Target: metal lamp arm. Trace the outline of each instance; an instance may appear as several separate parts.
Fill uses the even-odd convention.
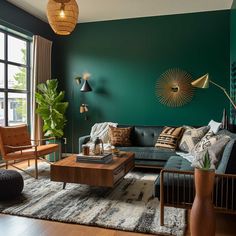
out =
[[[222,90],[230,101],[233,107],[236,109],[236,105],[232,99],[227,92],[225,88],[221,86],[210,80],[209,82],[213,84]]]

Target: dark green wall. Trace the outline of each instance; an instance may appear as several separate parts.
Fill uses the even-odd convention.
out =
[[[234,0],[231,8],[230,21],[230,63],[232,69],[233,67],[233,66],[236,62],[236,0]],[[235,126],[231,126],[235,128],[232,129],[236,131],[236,120],[235,118],[236,114],[235,110],[232,105],[231,107],[230,118],[230,123],[234,125]],[[235,101],[235,89],[232,88],[234,88],[236,83],[234,81],[236,77],[231,72],[231,96]]]
[[[196,90],[192,102],[180,108],[169,108],[159,103],[155,95],[155,84],[160,75],[168,69],[177,67],[186,70],[195,78],[209,72],[214,81],[229,89],[230,37],[230,11],[210,12],[145,18],[78,24],[72,35],[64,38],[58,36],[56,44],[57,59],[57,74],[63,82],[70,105],[68,115],[68,125],[65,133],[71,142],[72,133],[76,147],[78,137],[88,132],[94,122],[112,121],[124,124],[161,125],[180,125],[184,124],[199,125],[207,124],[211,118],[220,121],[223,108],[228,107],[229,103],[223,93],[217,88],[213,86],[206,90]],[[90,82],[94,92],[82,94],[73,79],[78,75],[80,75],[85,71],[91,72],[92,76]],[[79,112],[79,105],[85,102],[89,104],[89,121],[84,121]]]
[[[236,62],[236,1],[234,0],[233,3],[231,10],[231,22],[230,26],[231,24],[230,37],[231,35],[230,42],[230,53],[231,63],[234,62]]]

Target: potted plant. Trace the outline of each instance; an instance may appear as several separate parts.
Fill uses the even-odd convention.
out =
[[[44,136],[49,137],[55,137],[58,143],[61,143],[61,138],[63,137],[64,133],[63,131],[66,123],[66,120],[65,113],[68,106],[68,102],[63,102],[65,93],[64,91],[57,92],[58,87],[58,83],[57,79],[51,79],[53,80],[48,80],[44,83],[42,83],[37,86],[38,90],[39,91],[35,93],[36,102],[38,106],[37,105],[36,113],[42,118],[43,122],[43,128]],[[57,160],[58,158],[58,154],[56,158]],[[50,159],[51,161],[51,156]]]
[[[192,236],[200,236],[198,235],[207,236],[211,236],[215,235],[215,218],[214,209],[212,201],[212,194],[214,186],[215,174],[215,167],[210,157],[208,149],[199,160],[195,163],[194,178],[196,195],[192,206],[190,218],[190,227]]]

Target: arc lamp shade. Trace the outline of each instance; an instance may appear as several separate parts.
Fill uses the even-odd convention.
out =
[[[202,76],[191,83],[192,86],[199,88],[208,88],[209,86],[209,74],[206,74]]]

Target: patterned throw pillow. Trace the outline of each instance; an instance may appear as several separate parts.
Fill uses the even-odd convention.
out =
[[[197,168],[201,168],[204,161],[204,158],[207,151],[208,149],[210,159],[211,161],[211,165],[210,169],[216,169],[220,161],[224,150],[226,145],[230,140],[230,137],[226,135],[224,135],[212,145],[201,152],[195,153],[194,158],[194,159],[191,166]]]
[[[155,146],[161,148],[166,148],[175,150],[177,148],[179,140],[180,140],[181,136],[183,133],[183,127],[179,127],[175,128],[171,127],[164,127],[163,131],[161,133],[158,138],[156,143]]]
[[[194,155],[197,153],[199,153],[205,150],[210,147],[217,142],[217,141],[226,137],[229,137],[225,135],[216,135],[215,136],[214,131],[210,130],[210,132],[209,130],[207,134],[206,132],[206,135],[202,138],[200,142],[196,144],[194,148],[193,148],[191,152],[193,156]]]
[[[109,142],[114,146],[131,146],[131,142],[130,137],[132,128],[131,127],[123,128],[118,128],[110,126],[109,127],[108,133],[109,135]]]
[[[209,129],[209,127],[208,126],[204,126],[199,128],[195,128],[186,126],[181,140],[179,145],[179,149],[182,151],[186,152],[190,152],[194,147],[202,138],[207,132]]]
[[[219,136],[214,134],[214,132],[210,130],[211,131],[208,131],[205,135],[200,141],[201,142],[198,142],[192,150],[191,149],[192,154],[200,152],[206,149],[211,146],[218,140],[219,140]]]

